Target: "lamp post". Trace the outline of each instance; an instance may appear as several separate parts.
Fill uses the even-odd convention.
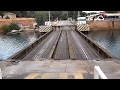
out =
[[[50,10],[49,12],[49,26],[50,24]]]
[[[50,21],[50,10],[49,12],[49,23]]]
[[[79,10],[78,13],[78,18],[80,15],[79,14]]]
[[[79,26],[79,10],[78,13],[77,23]]]

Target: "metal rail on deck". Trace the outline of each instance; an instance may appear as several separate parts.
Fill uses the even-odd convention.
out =
[[[99,66],[95,66],[94,69],[94,79],[100,79],[98,78],[104,79],[108,79],[101,69],[100,68]]]
[[[57,38],[54,46],[53,47],[49,56],[49,58],[53,58],[54,55],[58,44],[58,42],[60,38],[62,30],[61,32],[61,29]]]

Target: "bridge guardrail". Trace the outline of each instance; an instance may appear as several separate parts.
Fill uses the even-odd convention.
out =
[[[20,59],[24,58],[25,55],[29,53],[30,53],[31,49],[32,51],[33,49],[34,48],[46,37],[54,30],[51,30],[51,31],[47,33],[40,37],[32,43],[19,51],[13,55],[8,58],[9,59]]]
[[[89,38],[81,32],[80,33],[77,29],[76,31],[89,43],[89,44],[93,46],[93,48],[95,48],[96,49],[98,53],[107,58],[117,58],[114,56],[109,52],[105,49],[104,49],[99,45],[93,41],[93,40]]]

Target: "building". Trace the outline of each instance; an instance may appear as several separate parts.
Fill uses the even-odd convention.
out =
[[[104,16],[105,15],[101,14],[97,13],[99,14],[94,14],[86,16],[86,19],[87,21],[92,20],[104,20]]]
[[[86,17],[78,17],[77,20],[78,22],[77,23],[78,25],[82,24],[86,24]]]
[[[11,18],[16,18],[16,14],[12,13],[5,13],[3,17],[4,19],[8,18],[13,19]]]
[[[120,20],[120,13],[108,13],[104,14],[105,21],[106,20]]]

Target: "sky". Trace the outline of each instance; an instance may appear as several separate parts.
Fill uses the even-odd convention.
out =
[[[88,13],[94,12],[99,13],[100,12],[104,12],[102,11],[82,11]]]

